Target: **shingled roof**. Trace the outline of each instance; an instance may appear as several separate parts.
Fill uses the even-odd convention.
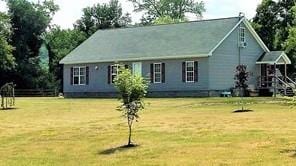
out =
[[[65,58],[61,60],[60,64],[69,64],[90,63],[103,62],[126,61],[142,60],[163,59],[175,58],[196,57],[203,57],[208,56],[211,51],[239,22],[240,18],[238,16],[229,18],[206,20],[175,24],[138,27],[104,30],[99,30],[93,35],[70,53]]]
[[[270,51],[272,52],[263,53],[263,55],[258,59],[257,64],[272,64],[270,65],[277,64],[291,64],[291,60],[289,58],[285,53],[284,51]]]

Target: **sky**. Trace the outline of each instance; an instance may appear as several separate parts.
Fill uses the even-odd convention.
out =
[[[255,16],[257,5],[263,0],[203,0],[205,4],[206,11],[203,15],[203,19],[209,19],[216,18],[229,17],[238,16],[239,12],[244,12],[247,18],[250,19]],[[59,5],[60,9],[56,14],[53,19],[53,24],[57,24],[63,28],[73,28],[73,23],[77,20],[82,16],[82,9],[97,3],[108,3],[110,0],[55,0],[55,3]],[[124,13],[128,12],[131,13],[132,19],[134,23],[139,21],[142,15],[141,13],[133,13],[133,4],[125,0],[119,0],[122,6]],[[3,1],[0,1],[0,11],[7,11],[7,7]],[[193,16],[188,16],[191,21],[197,19]],[[36,2],[39,0],[30,0]]]

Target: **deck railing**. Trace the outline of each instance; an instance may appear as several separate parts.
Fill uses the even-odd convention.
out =
[[[294,82],[291,78],[283,76],[262,76],[258,77],[258,88],[261,89],[269,89],[275,91],[277,93],[282,91],[286,96],[287,90],[287,88],[292,88],[294,91],[296,88],[296,82]]]

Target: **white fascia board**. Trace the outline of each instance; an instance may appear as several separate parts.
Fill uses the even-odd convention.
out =
[[[259,65],[260,64],[264,64],[275,65],[273,64],[279,65],[283,65],[286,63],[276,63],[272,61],[267,61],[263,62],[257,62],[255,63]]]
[[[274,64],[276,62],[272,61],[265,61],[261,62],[256,62],[256,64]]]
[[[205,58],[210,56],[207,54],[200,54],[198,55],[190,55],[178,56],[174,56],[156,57],[138,58],[119,59],[109,60],[102,60],[86,61],[68,62],[64,62],[60,61],[60,64],[70,65],[77,64],[82,64],[99,63],[117,62],[129,62],[140,61],[157,60],[165,60],[176,59],[193,58]]]

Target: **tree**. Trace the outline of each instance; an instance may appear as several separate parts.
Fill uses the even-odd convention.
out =
[[[289,29],[294,26],[296,25],[294,21],[295,21],[295,14],[293,14],[293,7],[295,7],[295,0],[279,0],[278,3],[278,11],[277,16],[278,18],[277,31],[275,39],[275,48],[278,49],[282,49],[284,48],[284,44],[287,39],[289,35]]]
[[[255,18],[254,16],[253,21],[252,23],[254,28],[263,41],[269,49],[273,50],[274,48],[275,37],[276,31],[276,26],[278,21],[277,18],[277,3],[272,0],[263,0],[262,2],[257,8],[256,13],[257,11]]]
[[[245,96],[245,93],[248,86],[247,83],[249,75],[249,73],[247,71],[247,66],[243,65],[239,65],[236,67],[235,80],[235,88],[238,88],[240,90],[241,102],[241,107],[242,105],[241,111],[244,111],[244,109],[243,96]]]
[[[63,58],[79,45],[86,39],[86,37],[84,33],[76,29],[73,30],[69,29],[64,30],[57,26],[56,27],[52,27],[49,32],[46,33],[44,37],[46,47],[48,51],[49,63],[49,72],[54,74],[54,78],[56,83],[57,86],[58,84],[60,91],[62,88],[61,82],[62,78],[62,69],[59,64],[59,61]]]
[[[296,7],[295,0],[280,0],[276,1],[270,0],[263,0],[261,4],[257,7],[257,13],[253,21],[253,25],[255,29],[259,35],[271,50],[285,50],[292,61],[293,65],[288,67],[288,73],[291,74],[295,72],[296,68],[295,64],[296,60],[295,53],[292,48],[293,44],[294,32],[293,32],[296,25]]]
[[[127,13],[123,15],[122,10],[122,8],[118,0],[112,0],[107,4],[99,4],[99,3],[91,7],[84,8],[83,11],[83,15],[79,20],[78,19],[74,25],[75,29],[77,29],[85,33],[88,38],[90,36],[98,30],[101,29],[118,28],[127,26],[131,22],[131,18],[129,13]]]
[[[285,43],[285,51],[289,56],[292,62],[292,64],[294,64],[293,68],[295,69],[296,67],[295,68],[296,52],[296,27],[294,27],[289,30],[289,34],[288,38]]]
[[[11,27],[9,17],[5,14],[0,12],[0,62],[1,60],[0,67],[0,78],[1,76],[0,82],[0,86],[4,84],[5,78],[5,73],[14,69],[15,65],[15,59],[12,53],[13,49],[13,47],[9,44],[9,40],[11,35]]]
[[[134,4],[134,11],[137,12],[144,12],[144,14],[142,18],[142,24],[146,24],[150,23],[159,18],[169,16],[171,19],[182,20],[186,18],[185,14],[195,14],[198,18],[202,16],[202,14],[205,10],[203,1],[197,2],[194,0],[128,0]]]
[[[147,83],[141,76],[137,75],[133,75],[129,69],[125,69],[121,68],[120,67],[118,76],[115,79],[115,86],[119,92],[122,103],[122,104],[118,109],[123,112],[123,114],[127,119],[129,131],[128,143],[127,146],[133,146],[133,145],[131,141],[132,129],[133,122],[139,118],[139,116],[138,112],[144,109],[144,104],[142,99],[144,98],[147,92]]]
[[[249,75],[249,73],[247,71],[247,66],[243,65],[238,65],[236,68],[236,72],[235,77],[236,83],[235,81],[236,88],[240,88],[244,90],[246,90],[248,86],[247,83]]]
[[[54,4],[53,0],[46,0],[41,3],[32,3],[26,0],[7,0],[7,4],[9,9],[8,12],[11,18],[11,22],[13,33],[12,32],[11,43],[15,48],[13,52],[17,64],[16,71],[10,76],[19,88],[43,88],[37,85],[44,85],[40,83],[40,76],[44,76],[43,70],[41,68],[39,64],[39,50],[42,44],[43,44],[42,35],[46,30],[49,27],[52,17],[58,9],[58,6]]]
[[[160,17],[153,21],[153,24],[157,25],[166,24],[171,24],[176,23],[185,22],[188,20],[186,19],[174,19],[168,16],[163,16],[165,17]]]

